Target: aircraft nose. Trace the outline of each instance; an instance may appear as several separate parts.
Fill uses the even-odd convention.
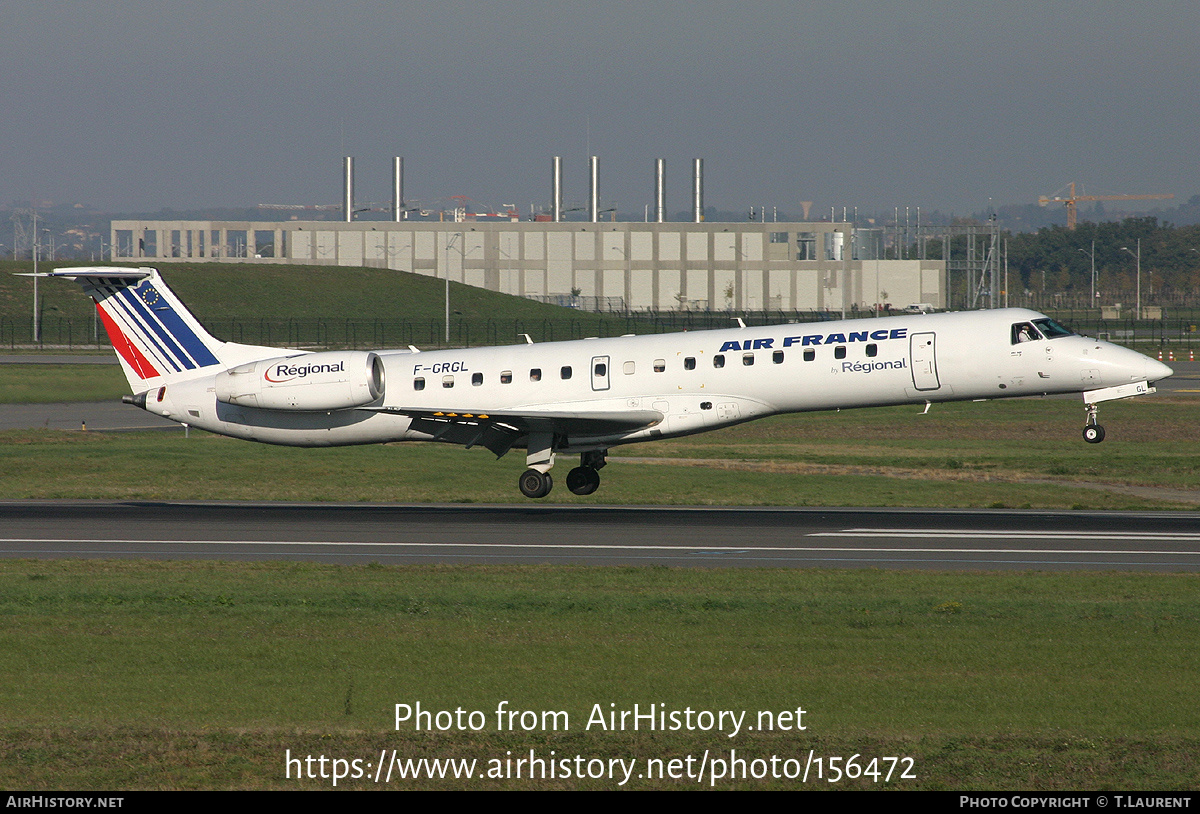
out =
[[[1171,376],[1175,373],[1172,368],[1162,362],[1149,358],[1146,367],[1146,377],[1149,382],[1154,382]]]

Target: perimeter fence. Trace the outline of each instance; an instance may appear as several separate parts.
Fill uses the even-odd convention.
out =
[[[206,327],[218,338],[239,343],[294,348],[330,348],[375,349],[417,347],[428,349],[514,344],[526,341],[525,337],[538,342],[737,327],[739,320],[747,326],[828,321],[841,318],[841,312],[683,312],[672,312],[588,315],[555,319],[451,319],[448,340],[445,323],[441,320],[267,319],[227,319],[208,321]],[[1079,333],[1126,345],[1170,347],[1190,351],[1200,345],[1200,313],[1186,313],[1161,319],[1101,319],[1090,311],[1053,311],[1048,314]],[[107,336],[94,320],[52,316],[41,321],[39,337],[33,338],[32,319],[0,316],[0,347],[84,348],[109,347]],[[847,312],[849,318],[872,317],[872,312]],[[895,316],[900,312],[884,313],[880,316]]]

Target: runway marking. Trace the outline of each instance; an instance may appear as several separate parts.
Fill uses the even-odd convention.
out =
[[[904,530],[871,528],[855,528],[838,531],[808,533],[808,537],[848,537],[953,538],[1060,540],[1109,541],[1130,540],[1152,542],[1200,542],[1200,532],[1191,533],[1183,532],[1064,532],[1031,530],[1019,531],[985,531],[930,529],[908,529]]]
[[[725,548],[710,546],[699,548],[682,545],[625,545],[578,543],[544,544],[516,543],[362,542],[340,541],[182,540],[0,538],[0,544],[78,544],[256,546],[277,546],[284,547],[307,546],[424,549],[479,549],[637,551],[669,551],[682,553],[731,555],[772,552],[777,553],[833,553],[942,554],[990,554],[999,555],[1032,554],[1087,555],[1200,556],[1200,551],[1095,549],[989,548],[936,548],[781,546],[732,546]],[[815,533],[809,536],[850,536],[849,532]]]

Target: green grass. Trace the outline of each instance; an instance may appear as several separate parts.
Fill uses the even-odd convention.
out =
[[[356,267],[197,263],[162,263],[160,272],[183,302],[202,320],[219,324],[221,319],[278,319],[323,317],[333,319],[442,319],[444,281],[401,271]],[[503,307],[507,318],[545,318],[580,312],[451,282],[452,307],[468,318],[495,316],[494,310]],[[33,279],[15,275],[32,271],[31,262],[0,261],[0,314],[12,319],[30,318]],[[73,281],[41,279],[38,287],[47,316],[58,314],[90,322],[93,305]],[[90,264],[78,262],[41,262],[39,272]],[[138,266],[138,262],[95,264],[97,265]]]
[[[188,308],[218,339],[275,346],[347,344],[353,340],[362,347],[402,347],[412,340],[421,346],[441,343],[444,329],[444,281],[432,277],[384,269],[349,267],[169,263],[159,269],[165,279]],[[450,286],[452,337],[454,344],[501,344],[522,341],[517,333],[529,332],[538,342],[648,329],[626,326],[625,321],[451,282]],[[73,281],[44,279],[39,281],[44,341],[50,344],[83,346],[91,341],[94,318],[92,303]],[[31,271],[31,264],[0,260],[0,345],[29,344],[32,320],[33,282],[15,273]],[[39,272],[78,264],[60,263],[39,263]]]
[[[1109,438],[1101,445],[1085,445],[1079,435],[1080,409],[1073,401],[1045,400],[937,405],[928,416],[911,407],[783,416],[688,438],[612,449],[600,491],[589,497],[573,496],[561,483],[574,459],[562,455],[554,471],[559,483],[545,502],[708,505],[849,505],[1073,509],[1196,508],[1200,477],[1192,435],[1200,417],[1200,401],[1149,399],[1105,406]],[[9,499],[52,498],[508,503],[521,500],[514,485],[525,464],[520,450],[498,461],[486,450],[417,443],[322,449],[302,449],[255,444],[194,431],[187,438],[181,429],[133,434],[37,430],[0,432],[0,494]]]
[[[0,404],[109,401],[118,401],[131,391],[119,365],[67,364],[2,364],[0,368]]]
[[[423,757],[503,757],[506,750],[593,756],[680,757],[735,748],[744,756],[912,755],[917,779],[892,784],[902,788],[1193,788],[1200,779],[1193,756],[1199,740],[1196,576],[1158,575],[957,574],[749,569],[332,566],[302,563],[4,562],[0,568],[0,785],[25,788],[307,788],[330,784],[284,779],[283,751],[373,759],[382,747]],[[741,711],[806,710],[804,732],[608,732],[584,728],[594,705],[610,704]],[[489,721],[481,732],[422,732],[394,723],[394,705],[419,703],[427,710],[484,710]],[[518,710],[563,710],[569,714],[569,732],[498,732],[492,714],[501,700]],[[401,787],[616,787],[608,780],[565,783],[408,783]],[[738,782],[717,787],[797,787],[798,782]],[[687,787],[687,782],[640,781],[639,787]]]

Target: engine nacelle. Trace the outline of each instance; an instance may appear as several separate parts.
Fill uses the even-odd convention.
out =
[[[383,396],[385,381],[383,361],[376,353],[361,351],[339,352],[325,352],[278,358],[244,364],[217,374],[215,383],[216,401],[238,406],[291,411],[331,411],[366,406]]]

